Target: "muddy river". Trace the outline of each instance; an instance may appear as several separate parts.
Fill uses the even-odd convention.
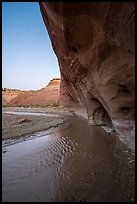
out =
[[[134,169],[134,153],[115,136],[111,134],[106,134],[98,127],[92,127],[88,125],[87,121],[75,116],[66,116],[67,122],[60,126],[51,130],[38,132],[28,139],[23,141],[8,145],[3,143],[2,163],[2,201],[5,202],[80,202],[126,202],[124,201],[134,202],[135,198],[134,184],[135,180]]]

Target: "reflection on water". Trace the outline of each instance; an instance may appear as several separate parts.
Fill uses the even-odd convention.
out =
[[[17,111],[19,112],[13,111],[3,111],[3,113],[11,114],[18,115],[26,115],[39,116],[49,116],[58,117],[59,115],[53,113],[49,113],[37,112],[21,112]]]
[[[88,126],[87,122],[74,116],[68,116],[69,124],[68,128],[64,127],[64,125],[55,129],[55,131],[50,134],[45,131],[42,131],[43,136],[32,139],[8,146],[4,147],[2,163],[2,189],[3,201],[10,202],[10,201],[21,202],[33,202],[31,201],[40,202],[51,202],[55,201],[59,202],[76,201],[82,201],[91,202],[96,201],[100,202],[123,201],[134,201],[134,156],[130,149],[129,149],[117,139],[113,136],[103,134],[99,128]]]

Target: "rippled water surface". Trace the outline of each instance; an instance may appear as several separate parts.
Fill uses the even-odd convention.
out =
[[[20,142],[12,145],[6,146],[3,145],[2,166],[2,193],[3,201],[8,202],[33,202],[50,202],[59,201],[63,202],[72,201],[77,202],[81,201],[90,202],[96,201],[100,202],[123,201],[134,201],[134,153],[123,144],[114,136],[106,135],[96,127],[90,127],[86,121],[74,116],[67,116],[68,121],[66,124],[62,125],[51,132],[41,131],[35,138]]]

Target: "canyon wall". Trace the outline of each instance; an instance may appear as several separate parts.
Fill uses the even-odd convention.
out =
[[[13,95],[11,90],[8,92],[3,92],[3,104],[8,105],[44,105],[57,104],[58,102],[59,95],[60,89],[60,79],[56,78],[57,79],[52,79],[46,87],[36,91],[30,90],[32,91],[22,91],[14,92],[14,94]],[[7,97],[10,97],[10,99],[7,103],[7,101],[9,98]],[[11,96],[12,93],[12,98]]]
[[[135,90],[135,50],[134,46],[135,42],[135,6],[134,2],[103,2],[97,3],[81,2],[77,3],[73,2],[58,2],[56,3],[40,2],[40,9],[54,50],[57,56],[61,74],[61,82],[60,105],[69,109],[87,118],[92,125],[98,124],[99,125],[103,124],[106,125],[111,121],[116,132],[120,134],[131,134],[134,129],[134,112],[135,104],[134,100]]]

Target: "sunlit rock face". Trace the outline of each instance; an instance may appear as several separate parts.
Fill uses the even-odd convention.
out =
[[[7,89],[5,87],[2,91],[2,105],[7,105],[15,98],[21,93],[21,91],[16,89]]]
[[[49,84],[45,87],[39,90],[33,91],[35,90],[25,91],[18,91],[18,95],[11,100],[7,103],[9,105],[48,105],[52,104],[54,105],[58,103],[59,94],[60,90],[60,79],[56,78],[51,80],[50,80]],[[3,94],[3,97],[7,96]],[[13,95],[12,93],[13,97],[15,94]],[[4,99],[3,102],[4,103]],[[6,102],[5,104],[6,106]]]
[[[112,3],[114,2],[90,3],[67,3],[59,2],[55,3],[41,2],[40,5],[41,12],[51,40],[53,48],[58,58],[61,74],[61,81],[60,104],[88,118],[91,124],[107,124],[111,121],[117,133],[131,133],[134,128],[134,109],[135,105],[134,100],[135,86],[135,73],[134,75],[135,60],[134,55],[135,51],[134,47],[135,27],[134,23],[135,11],[135,6],[134,2]]]

